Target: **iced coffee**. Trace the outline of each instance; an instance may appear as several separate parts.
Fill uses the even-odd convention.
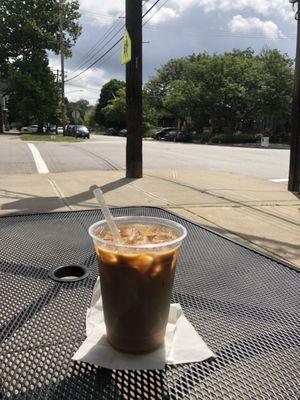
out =
[[[177,257],[181,243],[186,233],[185,228],[171,221],[157,218],[145,217],[124,217],[115,219],[123,242],[116,243],[104,220],[95,224],[90,229],[90,233],[93,238],[99,262],[100,279],[105,322],[107,331],[107,337],[112,346],[121,351],[132,353],[139,353],[153,350],[163,343],[169,311]]]

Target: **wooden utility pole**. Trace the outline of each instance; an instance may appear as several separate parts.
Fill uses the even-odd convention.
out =
[[[64,38],[63,23],[64,19],[63,4],[63,0],[59,0],[59,22],[60,40],[60,44],[61,66],[61,105],[62,121],[63,133],[65,133],[65,123],[66,125],[65,116],[65,82],[64,61]]]
[[[2,95],[0,91],[0,133],[3,133],[3,118],[2,103]]]
[[[126,64],[126,96],[127,118],[127,134],[126,157],[126,176],[130,178],[142,178],[143,174],[142,145],[142,0],[126,0],[126,28],[130,36],[132,47],[131,49],[132,55],[131,61]]]
[[[298,9],[296,13],[297,25],[297,39],[296,56],[295,65],[294,88],[293,104],[292,115],[292,134],[291,139],[290,162],[289,178],[288,187],[288,191],[300,192],[300,32],[299,9],[299,4],[298,0],[296,1]]]

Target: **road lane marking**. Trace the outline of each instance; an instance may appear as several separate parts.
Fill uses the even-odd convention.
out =
[[[36,167],[39,173],[42,174],[48,174],[49,172],[48,168],[39,151],[35,145],[31,143],[28,143],[28,146],[31,152],[36,165]]]
[[[268,180],[271,182],[277,183],[288,182],[288,178],[283,178],[281,179],[274,179]]]

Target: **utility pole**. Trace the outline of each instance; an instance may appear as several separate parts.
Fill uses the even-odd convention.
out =
[[[63,133],[65,133],[65,87],[64,89],[65,83],[64,61],[64,38],[63,23],[64,19],[63,6],[63,0],[59,0],[59,24],[60,40],[60,44],[61,66],[61,105],[62,121]]]
[[[299,9],[299,0],[289,1],[294,5],[296,2],[298,8],[295,17],[297,21],[297,36],[296,57],[295,64],[294,87],[293,105],[292,112],[292,134],[291,139],[290,162],[289,176],[288,189],[289,191],[300,192],[300,32]]]
[[[0,91],[0,133],[3,133],[3,118],[2,103],[2,95]]]
[[[126,96],[127,118],[127,134],[126,157],[126,177],[131,178],[142,178],[143,174],[142,145],[142,0],[126,0],[126,28],[130,36],[132,45],[131,52],[132,56],[131,61],[126,64]]]

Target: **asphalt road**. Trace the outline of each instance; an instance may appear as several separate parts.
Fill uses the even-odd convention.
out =
[[[144,168],[149,169],[157,168],[162,169],[182,169],[211,170],[231,172],[267,180],[276,179],[283,179],[288,178],[289,150],[275,149],[248,148],[191,144],[156,141],[144,141]],[[70,143],[32,142],[38,151],[49,172],[58,172],[82,170],[117,170],[125,167],[125,155],[126,139],[117,137],[91,136],[91,139],[80,143]],[[0,173],[38,173],[37,162],[27,142],[22,142],[18,139],[10,140],[0,136]]]

